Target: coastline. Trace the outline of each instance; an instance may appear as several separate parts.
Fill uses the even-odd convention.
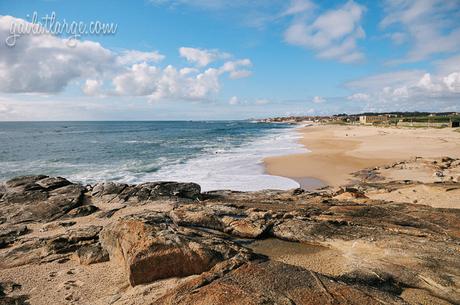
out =
[[[446,156],[455,157],[460,157],[460,134],[453,129],[447,128],[443,129],[427,128],[405,128],[350,125],[315,125],[298,129],[302,136],[299,142],[311,152],[264,158],[265,169],[268,174],[285,177],[295,180],[302,185],[302,181],[322,181],[326,185],[334,187],[348,183],[353,178],[350,174],[366,168],[381,166],[416,157],[425,157],[430,158]],[[408,179],[417,179],[415,172],[411,177],[409,173]]]

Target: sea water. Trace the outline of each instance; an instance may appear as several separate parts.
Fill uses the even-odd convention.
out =
[[[227,189],[244,191],[266,189],[288,189],[298,187],[298,183],[290,179],[266,174],[264,170],[262,159],[266,157],[306,152],[305,148],[297,142],[299,135],[293,126],[282,124],[256,123],[247,121],[151,121],[145,122],[132,121],[128,122],[0,122],[0,181],[21,175],[42,174],[65,177],[75,182],[92,183],[99,181],[113,181],[129,183],[138,183],[150,181],[175,181],[200,183],[203,190]]]

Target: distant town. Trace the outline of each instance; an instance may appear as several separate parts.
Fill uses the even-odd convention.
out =
[[[294,124],[312,122],[326,124],[345,124],[378,125],[390,125],[397,126],[420,127],[436,127],[440,128],[447,127],[456,128],[460,127],[460,112],[439,112],[435,113],[425,112],[390,112],[382,113],[366,112],[368,113],[352,114],[338,114],[330,116],[293,116],[269,118],[257,120],[259,122],[282,123],[290,123]]]

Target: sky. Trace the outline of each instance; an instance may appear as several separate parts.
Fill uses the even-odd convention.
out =
[[[460,111],[460,0],[384,0],[376,1],[290,0],[134,0],[130,1],[0,0],[0,121],[85,120],[202,120],[243,119],[295,115],[322,115],[376,111]]]

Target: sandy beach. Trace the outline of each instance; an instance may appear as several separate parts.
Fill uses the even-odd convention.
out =
[[[460,133],[453,129],[380,127],[370,126],[319,125],[302,128],[298,131],[303,135],[300,141],[311,152],[302,154],[265,158],[266,169],[269,174],[287,177],[297,180],[302,184],[305,179],[317,179],[331,186],[337,186],[345,184],[350,181],[350,174],[361,169],[389,164],[398,161],[418,157],[433,158],[445,156],[460,157]],[[407,172],[405,179],[417,180],[417,172]]]

